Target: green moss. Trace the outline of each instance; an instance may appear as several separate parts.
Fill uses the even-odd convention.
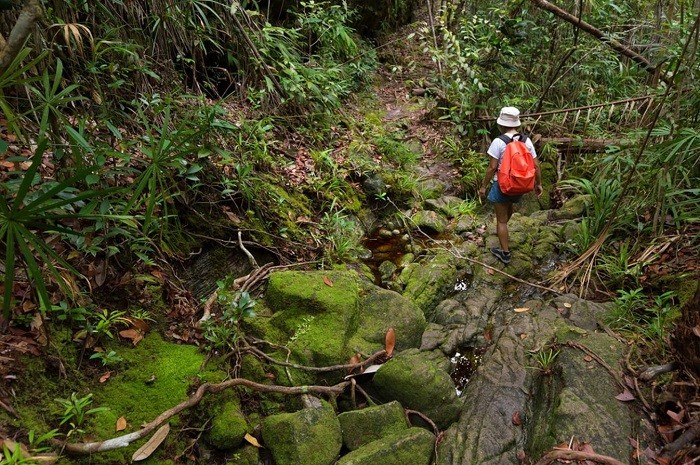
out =
[[[248,423],[240,408],[240,402],[237,398],[218,405],[211,420],[211,427],[207,438],[209,443],[216,448],[224,450],[230,450],[240,447],[243,443],[245,434],[248,432]]]
[[[204,357],[195,346],[173,344],[165,341],[156,333],[151,333],[134,348],[120,351],[120,355],[124,358],[125,370],[113,374],[107,382],[94,387],[92,391],[95,399],[94,405],[108,407],[110,410],[96,414],[94,425],[89,432],[94,439],[101,440],[138,430],[141,424],[150,422],[163,412],[183,401],[187,398],[190,387],[195,380],[218,382],[222,379],[224,373],[211,371],[199,373]],[[143,444],[139,441],[127,447],[103,454],[98,454],[92,457],[90,463],[98,464],[128,463],[133,452]],[[116,420],[122,416],[126,418],[128,427],[124,432],[115,433]],[[179,417],[175,417],[170,420],[171,426],[179,424]]]

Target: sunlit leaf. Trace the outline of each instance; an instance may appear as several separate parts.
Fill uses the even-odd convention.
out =
[[[395,346],[395,332],[393,328],[389,328],[387,331],[385,338],[385,350],[388,356],[392,356]]]
[[[262,448],[258,441],[255,437],[248,433],[246,433],[244,437],[245,440],[250,444],[258,448]]]
[[[125,430],[127,426],[127,422],[125,418],[122,416],[123,417],[119,417],[116,423],[116,427],[115,430],[118,431],[116,432]]]
[[[633,394],[628,390],[624,388],[624,391],[616,396],[615,397],[615,398],[620,401],[625,402],[636,400]]]
[[[325,285],[330,286],[328,287],[333,287],[333,283],[331,279],[327,276],[324,276],[323,280]]]

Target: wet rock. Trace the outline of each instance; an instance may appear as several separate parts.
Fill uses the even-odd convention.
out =
[[[444,232],[447,226],[447,220],[437,212],[428,210],[419,210],[411,216],[411,225],[427,234],[441,233]]]
[[[362,184],[363,190],[365,194],[368,198],[376,198],[383,195],[387,194],[388,187],[380,175],[376,174],[369,174]]]
[[[454,292],[454,286],[457,268],[454,257],[448,252],[441,252],[435,255],[427,256],[406,266],[397,280],[404,285],[403,295],[417,304],[429,318],[437,304],[447,296]]]
[[[455,386],[448,372],[449,368],[449,360],[443,354],[437,353],[441,359],[436,359],[435,353],[421,352],[416,349],[412,349],[400,353],[380,367],[372,381],[371,388],[381,400],[397,400],[406,408],[416,410],[428,416],[440,429],[444,429],[457,419],[462,403],[456,394]]]
[[[338,416],[343,437],[343,444],[350,450],[354,450],[366,444],[392,434],[402,432],[408,429],[409,425],[403,408],[399,402],[393,401],[386,404],[342,413]]]
[[[265,447],[269,449],[277,465],[297,465],[303,463],[307,465],[330,465],[334,463],[340,451],[342,444],[342,437],[339,422],[332,407],[324,402],[321,408],[308,408],[292,413],[287,413],[269,416],[262,421],[262,436]]]
[[[414,427],[379,439],[351,452],[340,459],[335,465],[413,465],[428,465],[432,463],[435,436],[423,428]]]

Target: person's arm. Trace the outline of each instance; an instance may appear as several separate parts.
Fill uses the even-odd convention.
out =
[[[486,191],[498,168],[498,159],[494,158],[490,156],[490,161],[481,187],[479,191],[480,197],[486,197]]]

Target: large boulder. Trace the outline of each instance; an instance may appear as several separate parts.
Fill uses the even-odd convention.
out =
[[[579,441],[589,443],[597,453],[612,456],[623,462],[630,452],[628,438],[632,436],[632,425],[638,421],[633,411],[625,404],[615,399],[621,388],[607,367],[615,367],[625,351],[623,344],[604,333],[596,331],[595,320],[602,316],[603,306],[593,305],[568,294],[549,301],[535,300],[521,304],[525,312],[512,314],[494,335],[493,344],[482,358],[482,363],[462,394],[465,403],[458,422],[448,429],[438,451],[438,465],[519,464],[522,453],[536,460],[550,448],[573,437]]]
[[[332,407],[323,401],[322,406],[303,409],[293,413],[286,413],[269,416],[263,420],[261,432],[265,447],[269,449],[277,465],[330,465],[334,463],[342,447],[342,437],[339,422]]]
[[[335,465],[342,465],[428,465],[432,463],[435,436],[423,428],[414,427],[400,432],[395,433],[372,442],[343,456]]]
[[[379,368],[372,381],[371,387],[380,400],[397,400],[405,407],[420,412],[428,417],[441,429],[445,429],[457,419],[463,402],[457,395],[455,386],[448,372],[449,362],[441,353],[429,352],[422,352],[416,349],[412,349],[400,353]]]
[[[372,353],[384,347],[386,332],[392,327],[396,335],[396,349],[401,350],[419,346],[426,323],[421,309],[408,299],[393,291],[383,289],[362,278],[357,272],[350,270],[329,271],[286,271],[271,274],[265,296],[265,303],[272,313],[269,323],[283,333],[282,340],[271,341],[288,344],[299,362],[306,365],[325,366],[345,363],[356,353]]]

